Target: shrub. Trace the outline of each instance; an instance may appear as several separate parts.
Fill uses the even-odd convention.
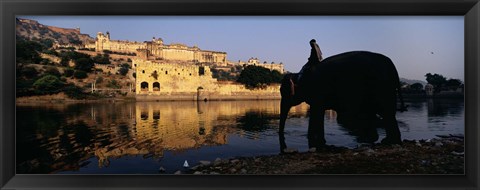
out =
[[[80,58],[76,60],[75,61],[75,69],[80,70],[87,72],[90,72],[92,69],[94,65],[94,63],[92,59],[86,58]]]
[[[119,68],[119,73],[124,76],[128,73],[130,66],[129,64],[125,63],[123,65],[122,63],[120,70]]]
[[[61,75],[61,74],[57,68],[55,67],[50,67],[46,69],[45,74],[50,75],[57,76],[55,77],[60,77]]]
[[[69,84],[65,86],[63,90],[66,95],[71,98],[76,99],[84,99],[88,97],[88,94],[82,91],[84,90],[84,89],[75,85],[71,83],[69,83]]]
[[[16,57],[17,63],[40,63],[42,59],[38,53],[39,51],[43,51],[46,47],[43,45],[39,43],[34,41],[20,40],[17,39],[16,44]]]
[[[59,92],[64,85],[64,84],[58,77],[51,75],[46,75],[34,82],[33,86],[35,90],[36,90],[38,94],[50,94]]]
[[[108,54],[100,55],[102,54],[97,54],[96,56],[92,58],[95,63],[100,64],[111,64],[110,60],[108,59],[110,59]]]
[[[53,65],[53,63],[48,59],[42,59],[40,62],[40,64],[45,65]]]
[[[99,76],[101,77],[99,77],[96,79],[96,83],[99,84],[103,82],[103,77]]]
[[[51,55],[58,56],[59,54],[54,50],[50,49],[48,50],[44,50],[43,53]]]
[[[86,72],[80,70],[76,70],[74,73],[74,77],[78,79],[83,79],[88,77],[86,76],[88,76]]]
[[[65,77],[69,77],[73,76],[74,72],[74,70],[72,69],[68,68],[64,70],[64,75]]]
[[[120,84],[115,80],[113,78],[107,85],[107,87],[112,88],[117,88],[115,89],[121,88]]]
[[[275,71],[269,71],[271,70],[262,67],[249,65],[242,71],[237,81],[243,84],[247,87],[251,88],[255,88],[260,87],[266,84],[276,83],[280,83],[282,76],[278,71],[274,70]]]
[[[27,78],[33,78],[37,77],[38,73],[38,71],[33,67],[23,67],[21,70],[20,74],[23,76],[25,76]]]

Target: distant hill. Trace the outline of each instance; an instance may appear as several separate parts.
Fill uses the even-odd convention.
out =
[[[409,84],[419,83],[423,85],[424,87],[427,83],[426,81],[416,80],[412,79],[400,78],[400,82],[401,81],[405,82]]]
[[[95,40],[87,34],[81,34],[79,29],[62,28],[58,27],[44,25],[39,23],[38,21],[28,19],[16,18],[16,36],[19,37],[30,40],[45,40],[49,39],[53,41],[57,41],[60,44],[73,44],[77,45],[84,44]]]

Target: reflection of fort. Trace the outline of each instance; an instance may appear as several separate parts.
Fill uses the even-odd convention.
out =
[[[107,167],[112,159],[130,155],[138,155],[146,157],[160,158],[164,156],[164,151],[183,151],[200,148],[204,146],[216,146],[228,143],[228,135],[232,133],[241,135],[245,132],[237,128],[240,117],[251,112],[269,115],[268,119],[273,122],[279,122],[275,119],[279,113],[279,101],[251,101],[197,102],[185,101],[163,102],[148,102],[101,104],[87,104],[31,106],[46,115],[24,112],[18,114],[33,115],[38,115],[38,118],[31,120],[38,127],[24,133],[35,134],[22,141],[29,141],[23,147],[33,148],[46,156],[39,157],[38,154],[18,158],[20,165],[19,173],[28,173],[39,170],[43,173],[76,170],[89,163],[85,161],[92,161],[92,157],[98,158],[98,167]],[[292,108],[291,113],[298,112],[303,115],[308,106]],[[25,126],[32,125],[26,122]],[[50,168],[46,172],[45,168]]]

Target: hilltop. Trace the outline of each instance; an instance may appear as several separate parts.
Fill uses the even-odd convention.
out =
[[[420,80],[409,79],[400,77],[400,81],[402,81],[406,83],[411,84],[419,83],[423,85],[424,87],[427,83],[427,82]]]
[[[52,42],[57,42],[64,45],[67,44],[79,45],[84,44],[88,42],[93,42],[96,40],[87,34],[81,34],[79,28],[72,29],[68,28],[62,28],[53,26],[49,26],[41,24],[37,21],[28,19],[18,18],[16,20],[16,36],[27,40],[42,41],[49,40]]]

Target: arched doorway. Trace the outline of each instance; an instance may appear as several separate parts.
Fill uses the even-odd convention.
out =
[[[160,83],[158,82],[154,82],[153,85],[153,91],[160,91]]]
[[[148,83],[146,82],[142,82],[141,85],[141,91],[148,91]]]

